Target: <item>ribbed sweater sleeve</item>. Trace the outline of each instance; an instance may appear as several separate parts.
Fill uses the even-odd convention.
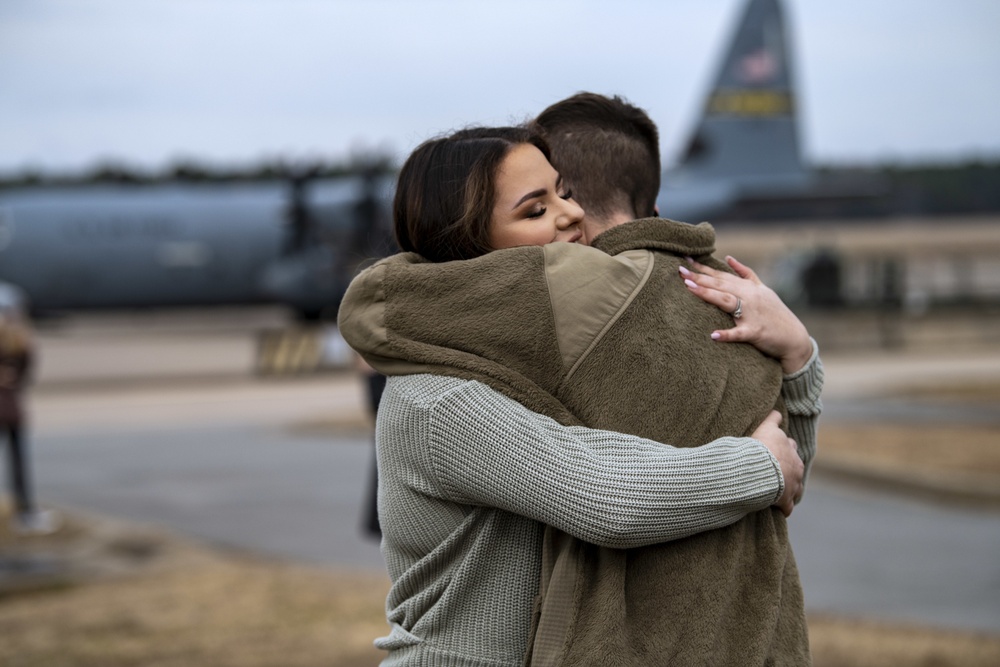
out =
[[[469,380],[438,396],[430,410],[428,455],[440,488],[452,502],[499,508],[548,524],[587,542],[614,548],[630,548],[671,540],[731,524],[749,512],[768,507],[781,495],[783,483],[776,462],[760,442],[749,438],[722,438],[702,447],[682,449],[623,434],[581,427],[567,427],[529,410],[480,383]]]
[[[817,445],[817,432],[818,418],[822,411],[821,394],[824,382],[824,369],[819,354],[817,342],[813,340],[813,354],[805,366],[797,372],[785,376],[782,385],[782,393],[789,416],[787,427],[789,435],[797,442],[799,455],[803,459],[807,476],[816,453]]]

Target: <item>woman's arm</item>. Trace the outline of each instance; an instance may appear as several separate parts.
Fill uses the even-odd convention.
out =
[[[627,548],[676,539],[731,524],[749,512],[770,506],[785,492],[777,462],[759,440],[747,438],[722,438],[702,447],[678,449],[633,436],[582,427],[567,427],[527,409],[478,382],[463,382],[437,398],[430,411],[428,458],[435,478],[449,500],[460,504],[496,507],[544,522],[583,540],[608,547]]]
[[[788,421],[786,425],[789,435],[798,443],[798,452],[804,464],[804,479],[807,475],[816,452],[818,418],[822,410],[822,403],[820,397],[824,380],[824,369],[818,353],[818,346],[811,340],[813,353],[805,365],[797,372],[785,375],[781,391],[788,414]]]

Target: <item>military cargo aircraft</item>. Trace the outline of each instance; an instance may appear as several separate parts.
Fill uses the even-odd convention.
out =
[[[17,285],[26,295],[32,311],[39,313],[101,309],[282,303],[309,319],[336,307],[347,284],[363,260],[390,252],[388,214],[391,180],[383,175],[311,182],[302,176],[287,183],[107,185],[54,189],[28,189],[0,194],[0,280]]]

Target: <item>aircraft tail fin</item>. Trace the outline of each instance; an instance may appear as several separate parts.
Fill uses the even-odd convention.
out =
[[[807,175],[800,154],[791,56],[779,0],[750,0],[739,23],[703,108],[702,115],[681,157],[679,168],[685,175],[700,178],[736,179],[748,185],[765,180],[804,180]]]

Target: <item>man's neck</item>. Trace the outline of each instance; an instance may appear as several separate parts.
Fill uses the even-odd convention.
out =
[[[590,216],[585,216],[584,220],[581,226],[586,244],[590,245],[597,236],[607,230],[619,225],[632,221],[635,217],[630,213],[622,212],[618,212],[605,217],[597,218]]]

